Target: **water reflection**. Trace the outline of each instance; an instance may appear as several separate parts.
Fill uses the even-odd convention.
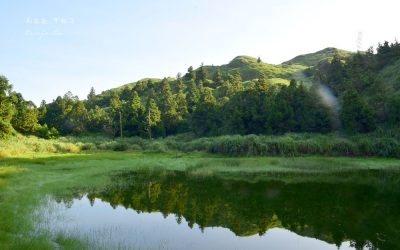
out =
[[[180,229],[183,239],[187,232],[197,228],[211,235],[208,242],[214,237],[214,241],[202,246],[208,248],[218,245],[216,237],[222,233],[215,228],[229,229],[235,235],[218,237],[233,239],[244,238],[253,242],[276,234],[275,238],[288,244],[308,240],[318,245],[314,247],[303,242],[304,249],[332,249],[332,246],[347,248],[349,244],[356,249],[398,249],[400,245],[400,194],[399,181],[395,178],[363,184],[349,182],[333,183],[300,183],[286,184],[280,181],[259,181],[255,183],[212,176],[201,176],[180,172],[166,172],[140,171],[116,176],[114,184],[104,189],[87,193],[88,203],[95,207],[109,204],[116,211],[124,210],[128,215],[119,215],[114,218],[112,214],[101,215],[94,213],[89,206],[82,205],[86,201],[68,200],[64,199],[77,214],[81,214],[88,208],[88,216],[94,216],[96,221],[107,224],[118,217],[122,221],[135,211],[145,217],[135,217],[135,222],[143,220],[134,227],[147,227],[153,225],[153,229],[147,231],[151,237],[151,232],[162,226],[159,219],[154,219],[154,215],[162,216],[168,221],[175,220],[174,225],[168,224],[167,229],[159,234]],[[262,241],[254,245],[243,245],[244,249],[263,247]],[[303,237],[296,238],[287,232],[281,233],[283,228]],[[321,245],[308,238],[321,240],[326,243]],[[293,245],[291,249],[300,249],[300,245]],[[190,236],[193,241],[201,236]]]

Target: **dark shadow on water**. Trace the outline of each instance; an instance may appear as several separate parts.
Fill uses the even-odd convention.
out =
[[[112,176],[114,184],[102,189],[90,191],[87,195],[92,204],[96,198],[108,203],[114,208],[121,206],[140,212],[160,212],[166,217],[171,214],[175,215],[179,224],[183,217],[191,229],[196,223],[201,229],[218,226],[230,229],[236,236],[263,235],[271,228],[282,227],[303,236],[313,237],[339,246],[346,241],[351,241],[351,245],[357,249],[400,249],[400,178],[398,174],[385,173],[378,171],[364,171],[362,176],[357,176],[356,180],[367,176],[371,182],[317,182],[289,183],[277,180],[267,180],[250,183],[239,178],[223,178],[213,175],[200,175],[188,172],[172,171],[156,171],[121,172]],[[73,197],[60,199],[67,204],[74,198],[82,197],[83,193],[79,192]]]

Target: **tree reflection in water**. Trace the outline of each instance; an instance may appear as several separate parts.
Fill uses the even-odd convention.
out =
[[[228,228],[237,236],[262,235],[272,228],[281,227],[301,235],[316,238],[339,246],[345,241],[351,241],[351,245],[357,249],[397,249],[400,245],[400,177],[396,174],[387,173],[384,178],[374,172],[369,172],[368,177],[373,177],[371,182],[353,182],[348,179],[344,182],[308,182],[286,183],[282,181],[274,180],[250,182],[236,178],[223,178],[212,175],[195,175],[187,172],[171,171],[141,171],[119,174],[116,177],[113,185],[101,190],[89,192],[88,197],[92,204],[96,198],[108,203],[113,207],[120,206],[133,209],[139,212],[160,212],[166,217],[170,214],[174,214],[178,224],[184,217],[191,229],[195,223],[202,229],[217,226]]]

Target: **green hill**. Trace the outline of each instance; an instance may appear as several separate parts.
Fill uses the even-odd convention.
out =
[[[209,76],[207,77],[211,78],[215,73],[218,69],[224,75],[231,74],[235,72],[239,72],[243,80],[246,81],[257,79],[261,72],[274,83],[281,83],[286,84],[292,78],[294,74],[305,69],[307,67],[303,65],[289,65],[281,64],[277,65],[260,62],[255,58],[248,56],[237,56],[227,64],[219,66],[205,66],[208,70]]]
[[[312,53],[297,56],[292,59],[281,64],[271,64],[260,61],[256,58],[244,55],[238,56],[232,59],[229,63],[217,66],[215,65],[204,65],[208,73],[207,78],[212,80],[214,75],[219,70],[223,78],[225,78],[230,74],[237,72],[240,74],[244,82],[249,82],[259,78],[260,73],[263,73],[269,80],[272,84],[288,84],[291,79],[303,82],[306,86],[310,86],[312,82],[312,77],[306,74],[304,70],[324,62],[329,62],[337,52],[343,58],[351,56],[352,52],[329,47],[319,51]],[[149,80],[155,84],[156,84],[162,80],[158,78],[145,78],[134,82],[128,83],[112,89],[103,92],[100,96],[104,97],[116,93],[120,94],[125,89],[131,89],[137,84],[141,82],[148,82]],[[175,78],[168,78],[173,88],[175,83]]]
[[[348,51],[342,50],[336,48],[330,47],[329,47],[322,50],[312,53],[297,56],[290,60],[282,63],[285,65],[293,65],[297,64],[312,67],[310,66],[315,66],[322,61],[330,61],[336,53],[338,55],[344,58],[351,56],[353,53]]]
[[[312,53],[297,56],[292,59],[281,64],[271,64],[260,61],[260,63],[257,58],[245,55],[238,56],[232,59],[229,63],[221,65],[203,65],[207,70],[208,74],[207,78],[211,80],[218,69],[225,78],[228,74],[232,74],[236,72],[240,73],[243,81],[250,81],[258,78],[261,72],[273,83],[287,84],[292,79],[294,79],[308,83],[312,80],[304,75],[304,70],[310,67],[315,66],[319,63],[322,62],[330,61],[336,53],[345,58],[350,56],[354,53],[336,48],[329,47],[322,50]],[[138,81],[126,84],[113,89],[115,91],[121,91],[124,87],[132,88],[136,83],[150,80],[153,82],[161,81],[161,79],[155,78],[146,78]],[[173,82],[174,78],[169,78],[169,81]]]

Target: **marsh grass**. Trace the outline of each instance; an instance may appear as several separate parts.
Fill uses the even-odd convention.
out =
[[[106,151],[139,151],[156,153],[165,152],[173,152],[177,155],[182,153],[201,152],[231,156],[299,156],[312,155],[335,156],[375,156],[400,158],[400,132],[396,130],[380,131],[369,134],[348,136],[336,133],[332,134],[288,134],[275,136],[259,135],[228,135],[215,137],[197,138],[191,133],[150,140],[138,137],[116,138],[110,138],[99,136],[73,137],[64,137],[49,140],[37,138],[32,136],[27,137],[18,135],[7,140],[0,141],[0,158],[39,153],[47,153],[51,154],[62,153],[72,153]]]

